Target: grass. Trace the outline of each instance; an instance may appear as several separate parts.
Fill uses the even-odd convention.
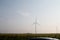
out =
[[[0,40],[28,40],[28,38],[33,37],[47,37],[58,38],[60,39],[60,34],[0,34]]]

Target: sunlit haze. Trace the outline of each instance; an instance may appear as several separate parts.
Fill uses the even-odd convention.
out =
[[[60,0],[0,0],[0,33],[34,33],[35,31],[35,27],[34,24],[36,15],[37,17],[37,21],[38,23],[36,27],[37,31],[37,33],[55,33],[56,31],[56,26],[57,28],[57,32],[60,33]],[[38,26],[38,24],[39,24],[39,25]]]

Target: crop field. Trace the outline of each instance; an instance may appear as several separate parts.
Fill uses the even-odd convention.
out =
[[[29,40],[29,38],[36,37],[46,37],[59,38],[60,40],[60,34],[0,34],[0,40]]]

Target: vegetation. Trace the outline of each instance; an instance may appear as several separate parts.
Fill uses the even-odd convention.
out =
[[[60,34],[0,34],[0,40],[28,40],[28,38],[35,37],[47,37],[58,38],[60,39]]]

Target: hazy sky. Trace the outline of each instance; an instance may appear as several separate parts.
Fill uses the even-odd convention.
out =
[[[60,32],[60,0],[0,0],[0,33],[34,33],[34,29],[35,31],[34,27],[35,29],[33,22],[34,24],[35,18],[35,16],[37,16],[37,20],[40,25],[37,25],[37,32],[40,33],[51,33],[52,31],[52,33],[56,32],[56,25],[58,29],[57,32]]]

